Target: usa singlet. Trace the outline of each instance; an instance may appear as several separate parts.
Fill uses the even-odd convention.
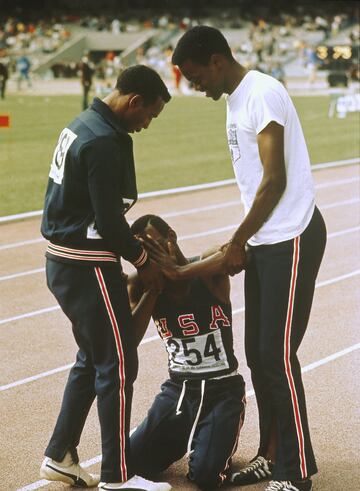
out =
[[[232,315],[231,304],[221,303],[208,289],[200,277],[190,280],[189,293],[182,298],[180,304],[174,301],[164,293],[159,296],[153,311],[153,318],[159,334],[165,344],[167,350],[170,378],[176,380],[214,378],[232,373],[238,366],[238,362],[234,354],[233,345],[232,322]]]

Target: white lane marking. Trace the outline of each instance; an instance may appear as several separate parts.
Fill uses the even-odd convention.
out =
[[[235,206],[242,206],[241,200],[235,200],[216,204],[207,206],[194,208],[175,212],[163,213],[161,215],[162,218],[169,218],[188,215],[198,213],[221,209],[230,207]],[[344,206],[360,202],[360,198],[353,198],[319,206],[321,210]],[[360,178],[356,178],[356,182],[360,180]]]
[[[223,227],[212,229],[208,231],[201,232],[194,234],[186,235],[178,237],[178,240],[183,240],[183,241],[191,239],[220,233],[227,231],[232,230],[238,227],[240,225],[237,223]],[[328,239],[331,238],[352,233],[357,231],[360,229],[360,225],[356,227],[352,227],[328,234],[327,237]]]
[[[241,201],[239,200],[237,201],[233,201],[211,205],[205,207],[183,210],[176,212],[172,212],[165,214],[161,214],[165,218],[174,217],[184,215],[215,209],[238,205],[241,205]],[[343,179],[330,181],[325,183],[315,185],[316,189],[328,188],[329,187],[334,187],[345,184],[348,184],[359,181],[360,177],[354,177]],[[10,244],[5,244],[0,246],[0,250],[2,250],[28,245],[45,241],[45,239],[41,237],[41,238],[27,240]],[[342,204],[339,202],[339,206]],[[2,220],[0,217],[0,223]]]
[[[334,360],[352,352],[360,348],[360,342],[349,347],[337,352],[330,355],[324,358],[314,362],[302,368],[302,373],[306,373],[312,370],[328,363]]]
[[[337,202],[324,205],[319,207],[321,210],[334,208],[348,205],[358,203],[360,202],[360,198],[352,198],[354,199],[350,199]]]
[[[61,309],[60,308],[59,306],[53,306],[51,307],[45,308],[34,311],[19,315],[4,319],[0,320],[0,325],[22,319],[39,315],[57,310]]]
[[[358,227],[353,227],[342,230],[335,232],[333,232],[327,235],[327,239],[332,238],[340,236],[349,234],[360,230],[360,226],[356,226]]]
[[[178,237],[178,240],[183,241],[195,238],[202,237],[215,234],[221,233],[227,231],[233,230],[239,226],[239,222],[235,224],[231,224],[224,227],[217,228],[202,232],[195,233],[193,234],[185,235]]]
[[[0,386],[0,391],[4,391],[45,377],[68,370],[73,364],[68,364],[39,374],[4,385]],[[342,281],[349,278],[356,276],[360,274],[360,269],[345,274],[320,282],[316,282],[315,288],[319,288]],[[145,338],[141,341],[140,345],[143,345],[160,339],[161,338],[157,335]],[[245,307],[244,306],[233,310],[233,316],[234,316],[245,311]]]
[[[352,165],[357,163],[360,161],[360,157],[356,157],[356,158],[349,159],[331,162],[323,163],[316,164],[312,165],[312,170],[319,170],[326,169],[334,167],[348,165]]]
[[[341,275],[337,277],[326,280],[319,282],[317,282],[315,288],[321,288],[321,287],[336,283],[343,280],[356,276],[360,274],[360,268],[349,273]]]
[[[35,244],[36,243],[45,242],[45,239],[41,237],[40,238],[23,241],[7,244],[2,245],[0,246],[0,250],[10,249],[27,245]]]
[[[162,214],[162,217],[165,218],[173,217],[196,213],[208,211],[209,210],[223,208],[241,204],[241,201],[229,201],[229,202],[203,207],[195,208],[183,211],[177,212],[171,212],[166,214]],[[30,270],[0,277],[0,281],[4,281],[17,278],[28,275],[44,272],[46,268],[36,268],[38,269]],[[321,207],[321,210],[344,206],[360,202],[360,198],[355,198],[328,204]]]
[[[18,278],[21,277],[38,273],[41,273],[45,271],[45,268],[43,267],[41,268],[39,268],[31,270],[15,273],[13,274],[0,277],[0,282]]]
[[[242,206],[242,204],[240,200],[234,200],[232,201],[224,202],[211,205],[184,210],[179,211],[175,212],[163,213],[161,215],[162,218],[167,218],[187,215],[192,214],[214,210],[235,206]]]
[[[49,376],[69,370],[72,367],[73,363],[65,365],[29,377],[4,385],[0,386],[0,392],[38,380]],[[148,337],[141,341],[140,345],[143,345],[160,339],[161,338],[157,335]]]
[[[61,307],[55,306],[30,312],[16,316],[0,320],[0,325],[10,322],[25,318],[43,314],[60,308]],[[187,240],[193,238],[219,233],[224,231],[233,229],[237,227],[237,223],[226,227],[214,229],[206,232],[186,236],[178,237],[178,240]],[[329,239],[340,236],[349,234],[360,230],[360,226],[346,229],[328,234],[327,238]]]
[[[302,373],[306,373],[337,359],[346,355],[360,348],[360,342],[351,346],[340,351],[334,353],[324,358],[305,366],[301,369]],[[15,491],[30,491],[35,490],[50,484],[50,481],[40,480],[21,488],[19,488]],[[102,457],[100,454],[90,459],[81,463],[82,468],[87,468],[91,466],[100,462]],[[248,398],[253,397],[255,393],[253,389],[246,390],[246,397]],[[130,434],[136,430],[136,427],[131,430]]]
[[[346,178],[333,181],[317,184],[315,186],[316,189],[322,189],[339,186],[340,185],[348,184],[356,182],[358,182],[360,178],[358,177],[354,177],[350,178]]]
[[[236,183],[235,177],[229,179],[212,182],[182,187],[181,187],[149,192],[139,194],[139,199],[144,199],[167,195],[178,194],[186,192],[213,188],[225,186]],[[330,162],[315,164],[311,166],[312,171],[315,171],[339,166],[354,165],[360,161],[360,156],[355,158]],[[0,217],[0,222],[7,222],[32,217],[41,216],[44,210],[37,210],[23,213]]]
[[[60,373],[64,371],[69,370],[74,363],[71,363],[45,372],[39,373],[39,374],[15,381],[15,382],[0,386],[0,391],[4,391],[12,388],[32,382],[55,374]]]

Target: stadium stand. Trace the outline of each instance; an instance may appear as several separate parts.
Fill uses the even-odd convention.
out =
[[[358,80],[359,71],[356,58],[359,42],[358,10],[355,2],[330,1],[310,4],[304,1],[290,3],[280,0],[273,2],[241,0],[215,0],[194,2],[173,0],[162,2],[154,0],[119,1],[109,0],[102,2],[101,13],[94,0],[58,0],[50,3],[40,0],[29,3],[24,1],[16,2],[16,6],[9,0],[3,2],[0,18],[0,61],[8,66],[10,82],[19,79],[18,61],[23,55],[29,59],[31,76],[48,79],[77,77],[81,58],[86,53],[94,64],[97,86],[107,86],[121,67],[140,62],[152,66],[170,81],[173,77],[170,52],[185,29],[199,23],[221,28],[230,43],[239,62],[250,68],[255,68],[283,79],[298,79],[310,85],[318,81],[332,83],[329,55],[334,56],[333,46],[343,47],[337,60],[337,67],[343,61],[343,68],[338,68],[332,78],[342,76],[345,86],[349,80]],[[350,58],[343,58],[347,56],[346,46],[350,47]],[[324,47],[329,50],[324,57]]]

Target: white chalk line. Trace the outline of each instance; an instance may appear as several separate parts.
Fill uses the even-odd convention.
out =
[[[231,201],[219,204],[196,208],[178,212],[173,212],[160,215],[164,218],[173,217],[192,214],[195,213],[205,212],[214,209],[229,207],[241,204],[240,200],[236,201]],[[0,282],[18,278],[24,276],[45,272],[45,267],[39,268],[0,277]],[[322,210],[334,208],[348,205],[353,204],[360,202],[360,198],[353,198],[328,204],[321,207]]]
[[[54,306],[45,308],[30,312],[7,318],[0,320],[0,325],[1,325],[15,321],[34,316],[41,315],[45,313],[51,312],[60,308],[59,306]],[[235,229],[239,224],[234,224],[225,227],[213,229],[209,231],[190,235],[182,236],[177,239],[182,241],[204,236],[220,233],[229,230]],[[360,230],[360,226],[349,228],[339,231],[328,234],[327,237],[329,239],[341,236],[350,234]]]
[[[72,364],[68,364],[63,366],[25,378],[5,385],[0,386],[0,392],[14,388],[46,377],[55,374],[65,371],[71,368]],[[321,282],[316,283],[315,288],[319,288],[339,282],[350,278],[356,276],[360,274],[360,268],[349,273],[338,276]],[[146,338],[141,341],[140,345],[146,344],[156,340],[160,340],[159,335],[156,335]],[[233,310],[233,316],[234,316],[245,311],[245,307],[244,306]]]
[[[358,182],[360,178],[358,176],[354,177],[341,179],[335,181],[331,181],[323,183],[316,184],[315,187],[317,189],[325,189],[353,183]]]
[[[33,311],[8,318],[0,320],[0,325],[19,320],[39,315],[46,313],[52,312],[56,310],[59,310],[61,308],[57,305]]]
[[[14,388],[49,376],[69,370],[73,366],[73,363],[68,364],[60,367],[43,372],[36,375],[25,378],[12,383],[0,386],[0,392]],[[143,339],[139,345],[143,345],[159,339],[161,338],[157,335]]]
[[[5,244],[0,246],[0,250],[4,250],[19,247],[29,245],[42,242],[45,242],[45,239],[41,237],[39,238],[26,240],[24,241],[16,242],[8,244]]]
[[[240,225],[237,223],[235,224],[231,224],[224,227],[217,228],[212,230],[189,235],[185,235],[178,238],[178,239],[183,241],[195,238],[216,234],[236,229]],[[352,227],[335,232],[328,234],[327,237],[329,239],[335,237],[349,234],[357,231],[360,229],[360,225],[355,227]]]
[[[42,268],[38,268],[30,270],[20,272],[9,275],[7,275],[0,277],[0,282],[2,281],[6,281],[14,279],[21,277],[35,274],[44,272],[45,271],[45,267],[40,267]]]
[[[230,202],[225,204],[221,203],[216,205],[212,205],[207,207],[196,208],[192,209],[160,215],[164,218],[174,217],[178,216],[187,215],[194,213],[203,212],[213,209],[218,209],[232,206],[236,203],[239,205],[242,203],[239,201],[237,202]],[[38,243],[45,242],[45,238],[37,238],[8,244],[0,245],[0,251]],[[359,199],[353,198],[355,199],[345,200],[337,203],[327,204],[319,208],[322,210],[332,208],[338,206],[342,206],[359,202]],[[234,226],[234,225],[230,225],[227,227],[219,229],[214,229],[221,231],[231,230]],[[192,237],[191,235],[187,236],[183,236],[182,239],[185,240]],[[197,236],[202,236],[207,234],[206,231]],[[236,226],[240,224],[238,222]]]
[[[209,210],[223,208],[237,205],[241,205],[241,200],[235,200],[223,203],[219,203],[215,205],[209,205],[205,207],[196,208],[174,212],[162,214],[162,218],[167,218],[191,214],[194,213],[203,212]],[[359,181],[360,179],[359,177],[353,177],[349,178],[337,180],[315,185],[316,189],[335,187],[341,185],[354,183]],[[29,245],[42,242],[46,240],[41,237],[39,238],[26,240],[8,244],[0,245],[0,251],[13,248]],[[325,207],[321,207],[322,210]]]
[[[194,191],[210,189],[235,184],[237,180],[234,178],[227,179],[213,182],[188,186],[173,188],[163,190],[141,193],[139,195],[139,199],[144,199],[157,197],[178,194]],[[316,164],[311,166],[312,171],[327,169],[340,166],[354,165],[360,161],[360,156],[355,158]],[[43,210],[32,211],[23,213],[0,217],[0,222],[7,222],[34,217],[43,215]]]
[[[327,364],[331,362],[355,351],[360,348],[360,342],[344,349],[334,353],[330,355],[305,366],[301,369],[302,373],[307,373],[319,367]],[[32,491],[48,485],[51,481],[40,480],[21,488],[18,488],[17,491]],[[94,457],[81,463],[82,467],[87,468],[100,462],[102,457],[100,454]],[[246,390],[246,397],[248,398],[253,397],[255,393],[253,389]],[[130,434],[135,431],[136,427],[131,430]]]

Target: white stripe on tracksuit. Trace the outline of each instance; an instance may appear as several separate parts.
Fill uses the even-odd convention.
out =
[[[295,296],[296,284],[298,273],[298,269],[300,253],[300,235],[294,239],[294,245],[292,269],[287,314],[285,327],[284,344],[284,357],[285,371],[289,386],[294,415],[294,419],[295,423],[298,440],[299,451],[300,467],[302,478],[307,477],[307,471],[305,455],[304,440],[301,418],[299,407],[297,394],[291,367],[290,352],[291,333]]]
[[[118,324],[112,307],[110,299],[103,276],[100,267],[95,267],[95,271],[104,300],[104,301],[109,317],[113,331],[118,355],[119,363],[120,399],[120,410],[119,431],[120,461],[121,481],[124,482],[128,480],[127,473],[125,446],[125,379],[124,356]]]

